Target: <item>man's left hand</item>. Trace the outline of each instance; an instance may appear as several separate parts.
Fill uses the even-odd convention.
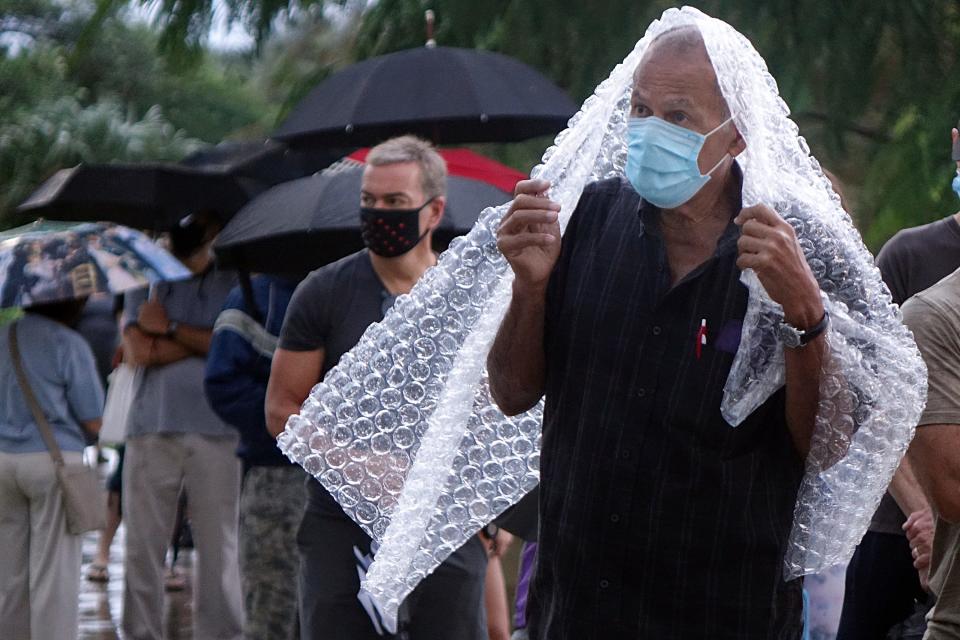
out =
[[[767,205],[756,205],[743,209],[733,222],[741,226],[742,234],[738,242],[739,257],[736,264],[741,270],[750,268],[755,271],[762,285],[773,301],[783,306],[785,322],[802,329],[807,329],[817,324],[823,316],[824,310],[820,295],[819,286],[806,260],[793,228]]]
[[[169,320],[165,310],[161,303],[157,300],[151,299],[144,303],[140,308],[138,319],[138,324],[143,331],[149,334],[156,335],[162,335],[166,333],[169,325]]]
[[[926,590],[930,564],[935,526],[931,510],[929,508],[912,512],[902,527],[906,534],[914,562],[914,566],[918,572],[922,587]]]

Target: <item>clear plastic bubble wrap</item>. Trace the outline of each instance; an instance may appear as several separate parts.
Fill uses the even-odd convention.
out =
[[[509,205],[485,209],[471,233],[455,241],[409,295],[401,296],[382,322],[373,326],[315,389],[278,440],[281,450],[317,478],[346,511],[381,546],[363,584],[393,625],[402,598],[470,537],[538,483],[542,405],[521,416],[506,418],[490,399],[485,370],[486,357],[511,297],[512,272],[495,245],[496,228]],[[784,569],[790,578],[846,560],[862,535],[912,435],[925,398],[925,370],[917,350],[850,219],[793,122],[761,57],[747,40],[728,25],[689,7],[668,10],[596,91],[544,155],[534,175],[551,181],[550,197],[562,204],[561,225],[564,229],[586,183],[622,173],[625,160],[625,131],[633,73],[650,40],[669,28],[691,24],[700,27],[723,92],[748,147],[738,160],[744,170],[743,203],[772,205],[795,228],[831,316],[816,429],[798,501]],[[775,329],[782,315],[752,272],[742,274],[750,294],[740,347],[726,385],[721,412],[731,425],[737,425],[784,383],[783,347]]]

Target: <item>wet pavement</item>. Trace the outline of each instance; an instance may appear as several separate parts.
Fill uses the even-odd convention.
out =
[[[84,536],[82,549],[83,565],[81,574],[79,636],[79,640],[121,640],[120,623],[122,614],[123,578],[125,528],[122,522],[112,543],[108,573],[109,581],[105,583],[91,582],[85,578],[95,556],[100,533],[92,532]],[[186,587],[182,591],[166,592],[164,612],[164,636],[166,640],[188,640],[192,638],[192,617],[191,586],[193,551],[189,549],[180,550],[176,566],[183,578]],[[111,460],[109,464],[101,466],[101,472],[105,477],[112,468],[112,452],[105,452]]]

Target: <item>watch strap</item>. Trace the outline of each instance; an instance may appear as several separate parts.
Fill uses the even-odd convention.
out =
[[[825,308],[824,310],[824,314],[818,323],[808,329],[803,330],[799,329],[795,329],[799,335],[799,347],[803,347],[810,342],[815,339],[825,331],[829,324],[829,314]]]

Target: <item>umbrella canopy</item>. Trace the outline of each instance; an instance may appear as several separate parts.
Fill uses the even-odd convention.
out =
[[[237,267],[256,272],[305,273],[363,248],[359,224],[359,198],[363,166],[355,161],[346,160],[319,174],[281,184],[261,194],[240,211],[222,231],[213,246],[222,267]],[[484,207],[502,203],[510,198],[509,194],[484,182],[450,175],[447,187],[447,204],[443,221],[433,236],[442,247],[455,236],[468,232]]]
[[[437,150],[446,163],[448,174],[481,181],[491,185],[507,193],[513,194],[517,182],[529,178],[526,174],[465,148],[446,148]],[[362,148],[349,155],[349,159],[365,162],[370,149]]]
[[[226,142],[202,148],[186,157],[180,162],[182,166],[230,175],[239,180],[249,191],[251,187],[260,191],[280,183],[310,175],[327,167],[347,154],[351,149],[290,149],[286,144],[273,140]]]
[[[413,133],[443,145],[471,142],[512,142],[561,131],[577,109],[567,94],[532,68],[512,58],[494,52],[448,47],[420,47],[372,58],[346,68],[323,81],[297,105],[273,136],[296,146],[369,146],[395,135]]]
[[[187,214],[202,211],[212,211],[225,221],[242,207],[255,192],[246,190],[235,178],[224,173],[174,165],[153,164],[131,165],[82,165],[58,171],[34,192],[17,210],[47,219],[73,221],[110,221],[141,229],[166,230]]]
[[[98,293],[118,294],[128,290],[143,287],[157,281],[190,278],[190,270],[140,232],[122,226],[100,223],[75,224],[38,222],[0,233],[0,308],[18,307],[75,299]]]

